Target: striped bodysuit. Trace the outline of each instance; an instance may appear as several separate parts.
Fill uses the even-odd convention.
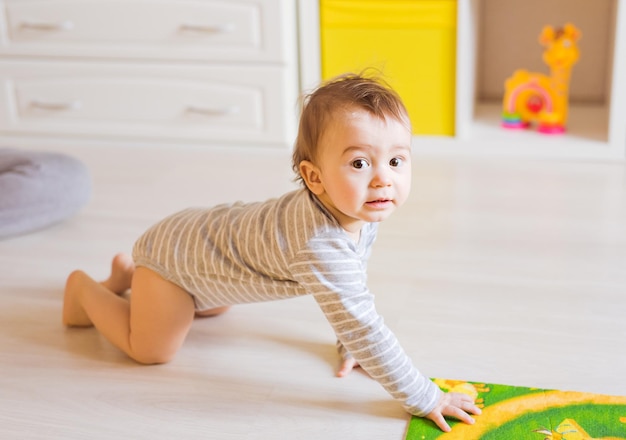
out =
[[[221,205],[208,209],[188,209],[173,215],[152,226],[134,245],[133,255],[136,265],[147,267],[189,292],[198,311],[228,305],[282,299],[309,294],[313,295],[336,334],[341,348],[355,359],[368,374],[382,385],[409,413],[421,416],[428,414],[436,404],[441,392],[429,379],[419,373],[376,311],[373,296],[368,290],[366,282],[366,265],[377,230],[377,224],[371,223],[363,226],[358,244],[354,242],[319,201],[304,188],[264,202],[245,204]]]

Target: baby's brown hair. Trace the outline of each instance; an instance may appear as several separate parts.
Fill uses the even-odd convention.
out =
[[[410,131],[410,124],[407,110],[398,94],[393,90],[379,77],[349,73],[334,78],[324,83],[311,93],[304,96],[302,100],[302,107],[298,133],[296,139],[292,159],[292,166],[298,181],[303,182],[299,168],[301,162],[305,160],[315,163],[318,144],[323,132],[333,115],[340,111],[345,111],[350,108],[364,109],[373,115],[383,120],[390,117],[404,123]]]

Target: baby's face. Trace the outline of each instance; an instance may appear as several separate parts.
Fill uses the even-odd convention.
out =
[[[363,109],[353,108],[335,115],[326,128],[318,146],[317,166],[319,171],[322,190],[318,197],[346,230],[353,233],[357,233],[365,222],[378,222],[385,219],[407,200],[411,184],[411,134],[407,124],[390,117],[384,120],[379,118]]]

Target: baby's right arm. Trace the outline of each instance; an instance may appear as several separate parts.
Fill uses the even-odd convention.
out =
[[[481,410],[474,404],[474,400],[469,396],[461,393],[443,393],[440,398],[436,406],[425,418],[432,420],[442,431],[447,432],[452,430],[443,416],[453,417],[468,424],[472,424],[476,421],[468,414],[481,415]]]

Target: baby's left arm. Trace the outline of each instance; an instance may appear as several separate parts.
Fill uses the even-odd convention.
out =
[[[337,376],[340,377],[344,377],[350,373],[353,369],[359,367],[358,363],[353,357],[349,357],[343,361],[341,366],[337,372]]]

